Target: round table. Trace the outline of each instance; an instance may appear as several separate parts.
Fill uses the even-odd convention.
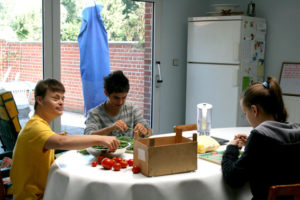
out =
[[[236,199],[240,200],[245,199],[251,199],[252,196],[248,185],[238,189],[231,188],[224,183],[222,177],[221,166],[204,160],[198,159],[198,169],[192,172],[169,175],[154,177],[147,177],[141,174],[133,174],[130,167],[116,171],[103,169],[101,165],[92,168],[91,163],[95,158],[91,155],[83,155],[75,151],[69,151],[59,156],[51,167],[49,172],[47,185],[44,197],[44,200],[84,200],[92,199],[115,200],[152,200],[156,199],[163,200],[202,199],[217,200]],[[240,133],[250,134],[251,127],[244,128],[239,127],[233,128],[212,129],[211,134],[213,136],[220,137],[226,139],[232,139],[235,134]],[[183,132],[183,136],[190,137],[194,131]],[[123,154],[125,159],[132,158],[133,154]],[[158,136],[167,136],[175,133],[164,134]]]

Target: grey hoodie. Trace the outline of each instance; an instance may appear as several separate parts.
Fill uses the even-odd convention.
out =
[[[249,182],[253,196],[253,200],[267,199],[268,194],[268,190],[271,185],[300,183],[300,166],[299,162],[300,144],[300,124],[283,123],[272,121],[265,121],[251,131],[251,133],[248,138],[244,152],[239,158],[239,148],[235,145],[228,145],[222,159],[222,171],[225,182],[234,187],[242,186],[244,183]]]
[[[275,121],[265,121],[255,128],[258,132],[264,135],[275,139],[286,144],[294,143],[298,141],[300,141],[300,124],[292,123],[283,123]]]

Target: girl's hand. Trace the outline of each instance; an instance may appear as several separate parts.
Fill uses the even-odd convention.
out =
[[[238,145],[245,146],[246,142],[247,142],[248,136],[245,134],[237,134],[235,137],[235,139],[238,139],[240,144]]]
[[[238,141],[239,140],[235,139],[231,141],[230,140],[229,145],[233,145],[238,146]]]
[[[248,137],[246,134],[236,134],[234,138],[229,144],[238,146],[238,148],[242,148],[246,144]]]

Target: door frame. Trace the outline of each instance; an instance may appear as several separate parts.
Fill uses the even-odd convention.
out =
[[[43,79],[48,78],[54,78],[60,81],[61,77],[60,52],[60,0],[42,0],[43,20]],[[150,0],[151,3],[152,1],[154,6],[153,29],[153,47],[152,54],[153,52],[152,65],[152,111],[151,118],[153,133],[159,133],[160,131],[160,87],[156,87],[156,77],[158,73],[156,62],[160,60],[160,45],[161,15],[162,17],[161,8],[161,1],[157,0]],[[51,124],[51,127],[54,132],[61,132],[61,118],[59,117],[54,120]]]
[[[60,0],[42,0],[43,20],[43,26],[42,24],[43,30],[43,79],[49,78],[53,78],[59,80],[60,80],[60,22]],[[61,132],[61,117],[57,118],[51,123],[51,127],[54,132]]]
[[[160,93],[162,85],[159,83],[157,83],[157,77],[159,74],[158,66],[156,63],[161,60],[160,55],[160,48],[161,18],[162,15],[161,10],[161,2],[159,1],[155,1],[154,4],[154,14],[153,21],[154,19],[153,28],[153,57],[152,61],[153,65],[152,72],[153,77],[152,78],[152,116],[151,114],[152,120],[152,126],[153,134],[159,134],[160,132]],[[162,63],[159,65],[162,66]]]

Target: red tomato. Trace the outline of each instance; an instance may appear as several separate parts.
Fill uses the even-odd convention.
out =
[[[127,159],[127,162],[129,166],[133,166],[133,161],[134,163],[133,159],[129,159],[128,161]]]
[[[96,162],[98,161],[93,161],[92,163],[92,167],[96,167],[98,163]]]
[[[139,173],[140,171],[140,167],[136,165],[135,164],[132,168],[132,172],[135,173]]]
[[[113,159],[112,158],[113,166],[116,162],[117,164],[117,161]]]
[[[120,163],[122,168],[126,168],[128,164],[126,160],[124,160]]]
[[[102,165],[105,169],[109,169],[110,170],[112,168],[113,164],[113,160],[108,158],[104,158],[101,163]]]
[[[101,164],[102,160],[106,157],[105,156],[101,156],[101,155],[97,157],[97,160],[98,164]]]
[[[120,171],[121,167],[121,164],[117,162],[113,165],[114,171]]]
[[[123,161],[121,157],[117,157],[116,160],[116,162],[121,163]]]

